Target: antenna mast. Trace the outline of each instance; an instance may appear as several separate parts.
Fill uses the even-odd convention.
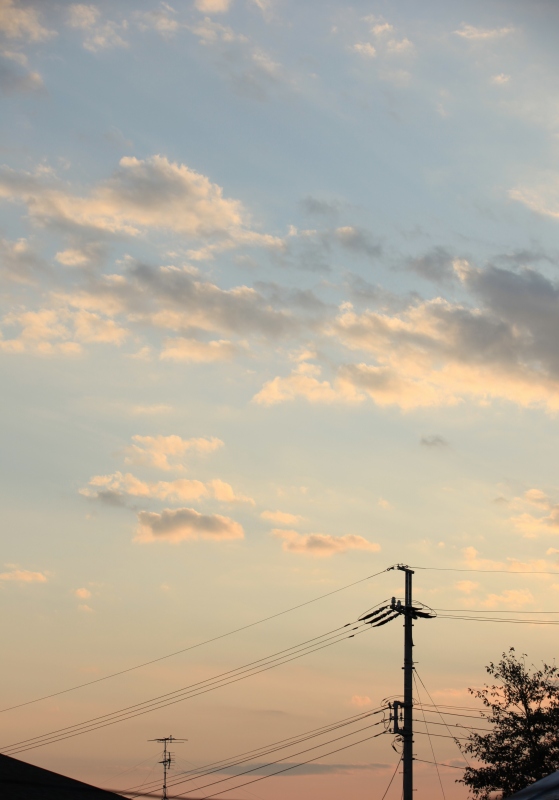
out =
[[[150,741],[158,742],[164,744],[163,755],[163,759],[159,763],[163,765],[163,777],[162,800],[168,800],[167,789],[167,773],[171,768],[173,761],[173,754],[168,747],[174,742],[182,743],[188,741],[185,739],[178,739],[171,735],[167,737],[158,738]]]

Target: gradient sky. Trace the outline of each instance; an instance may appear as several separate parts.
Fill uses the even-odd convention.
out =
[[[174,0],[118,0],[85,4],[54,0],[0,0],[0,209],[2,500],[2,708],[120,670],[264,617],[383,569],[394,562],[445,568],[559,571],[559,485],[557,475],[559,388],[559,67],[557,3],[549,1]],[[159,750],[146,740],[172,733],[190,740],[176,749],[184,764],[211,761],[348,716],[400,691],[402,629],[395,623],[362,638],[196,700],[23,756],[37,764],[106,786],[125,788],[147,777]],[[111,711],[279,650],[345,623],[402,587],[401,573],[391,573],[221,642],[83,690],[0,715],[2,744]],[[483,683],[484,665],[512,645],[536,662],[556,656],[550,629],[437,620],[417,626],[416,656],[423,681],[440,702],[468,703],[467,687]],[[417,571],[416,598],[438,608],[553,610],[559,606],[559,576]],[[260,783],[239,798],[371,797],[385,789],[396,759],[388,736],[326,760],[323,767]],[[435,797],[438,785],[430,765],[417,765],[419,797]],[[442,775],[449,800],[467,797],[449,768]],[[435,747],[438,760],[459,758],[453,743],[441,738]],[[423,736],[417,754],[431,758]]]

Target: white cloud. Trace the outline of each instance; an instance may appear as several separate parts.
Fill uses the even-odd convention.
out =
[[[54,34],[45,28],[44,28],[40,21],[39,15],[36,9],[32,7],[22,7],[14,0],[0,0],[0,30],[6,37],[14,39],[24,39],[28,41],[40,41]]]
[[[122,504],[126,496],[132,497],[153,498],[170,501],[180,502],[210,498],[226,503],[247,503],[255,506],[255,501],[249,497],[235,492],[231,485],[219,479],[213,479],[205,483],[195,479],[177,479],[169,481],[145,482],[130,473],[124,474],[118,471],[112,474],[95,476],[90,479],[89,486],[80,490],[80,494],[89,498],[99,500],[115,505]]]
[[[27,57],[23,53],[0,48],[0,90],[5,94],[33,92],[40,90],[43,86],[43,80],[41,76],[38,72],[29,69]]]
[[[531,186],[519,186],[514,188],[509,191],[510,198],[514,200],[522,203],[536,213],[554,218],[559,220],[559,177],[556,175],[548,175],[543,178],[541,182]]]
[[[229,340],[219,340],[206,342],[194,339],[179,337],[177,338],[169,338],[164,341],[160,357],[164,360],[183,361],[189,363],[208,363],[232,360],[239,352],[239,347]]]
[[[377,54],[376,48],[372,44],[368,42],[360,42],[362,43],[357,43],[352,46],[352,50],[358,54],[367,58],[375,58]]]
[[[386,52],[391,55],[408,55],[414,52],[415,49],[413,43],[408,38],[405,37],[401,40],[391,39],[386,44]]]
[[[224,541],[244,539],[244,532],[242,526],[232,519],[219,515],[204,515],[191,508],[166,509],[161,513],[143,511],[138,514],[139,525],[135,541],[142,542],[148,542],[163,541],[175,543],[200,539],[207,539],[217,541]]]
[[[493,608],[497,606],[513,609],[519,609],[534,603],[534,598],[531,591],[527,589],[522,589],[518,590],[505,590],[500,594],[488,594],[481,605],[482,607]]]
[[[322,370],[319,366],[307,363],[302,363],[286,377],[277,377],[265,383],[261,390],[253,397],[254,402],[263,405],[272,405],[302,397],[313,403],[359,403],[363,398],[350,386],[340,385],[335,387],[327,380],[320,380]]]
[[[485,41],[499,39],[507,36],[514,32],[514,28],[512,26],[508,26],[492,29],[476,27],[470,24],[462,23],[460,29],[454,31],[455,34],[465,39],[472,41]]]
[[[195,0],[195,6],[200,12],[207,13],[224,13],[228,11],[233,0]]]
[[[224,198],[222,188],[204,176],[183,164],[171,162],[163,156],[157,155],[143,160],[132,157],[123,157],[112,177],[94,188],[88,196],[81,197],[72,194],[49,177],[16,171],[4,166],[0,172],[0,197],[26,203],[32,217],[38,221],[79,226],[100,231],[138,235],[142,229],[151,227],[171,230],[189,236],[242,235],[249,232],[244,230],[245,211],[238,200]],[[253,234],[256,242],[259,235]]]
[[[351,699],[351,704],[359,708],[370,706],[372,701],[370,697],[364,696],[354,695]]]
[[[97,6],[84,4],[73,4],[69,6],[66,23],[69,27],[85,31],[84,47],[91,52],[95,52],[115,47],[127,47],[129,43],[120,35],[127,30],[128,24],[126,19],[119,23],[115,21],[100,21],[101,12]]]
[[[455,586],[457,590],[467,595],[471,595],[475,590],[479,588],[479,583],[469,580],[463,580],[455,583]]]
[[[272,534],[283,541],[282,547],[285,551],[303,554],[315,557],[330,557],[336,554],[341,554],[353,550],[357,550],[373,552],[378,552],[382,549],[379,544],[373,543],[358,535],[348,534],[338,537],[327,534],[313,533],[305,535],[292,530],[274,529]]]
[[[491,77],[491,83],[494,85],[499,86],[507,84],[510,80],[511,76],[502,72]]]
[[[20,569],[14,567],[8,572],[0,573],[0,581],[20,583],[43,583],[47,581],[47,577],[45,573]]]
[[[163,436],[150,436],[134,435],[131,440],[135,443],[125,448],[125,463],[152,466],[161,470],[182,469],[184,465],[180,459],[188,454],[208,454],[223,446],[223,442],[215,437],[207,438],[203,437],[184,439],[177,435]],[[171,456],[174,462],[168,461]]]
[[[302,516],[280,511],[275,511],[265,510],[260,514],[261,518],[279,525],[295,525],[302,521]]]

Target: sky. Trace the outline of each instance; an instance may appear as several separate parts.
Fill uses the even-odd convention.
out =
[[[395,1],[285,0],[117,0],[84,4],[53,0],[0,0],[0,298],[2,562],[0,566],[3,647],[2,709],[103,677],[257,621],[404,562],[417,568],[415,597],[433,608],[525,613],[559,609],[559,487],[557,476],[559,389],[559,126],[557,4],[543,0]],[[159,777],[157,738],[169,734],[189,740],[176,747],[178,769],[208,763],[372,709],[401,691],[402,631],[398,622],[190,701],[20,755],[41,766],[118,790]],[[248,663],[341,626],[403,588],[402,572],[392,571],[238,634],[100,683],[0,714],[1,747],[112,711]],[[418,623],[415,635],[417,669],[435,702],[469,705],[468,688],[483,685],[485,665],[512,646],[536,664],[556,657],[548,628],[440,619]],[[223,797],[264,800],[382,796],[399,758],[388,735]],[[452,740],[416,741],[418,759],[463,764]],[[433,765],[416,763],[418,798],[442,795]],[[447,799],[467,798],[452,766],[440,771]],[[386,800],[401,796],[397,777]]]

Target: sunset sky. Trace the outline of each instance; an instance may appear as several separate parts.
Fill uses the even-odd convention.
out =
[[[0,296],[2,564],[2,708],[88,682],[217,636],[379,572],[394,563],[478,572],[416,570],[415,597],[435,608],[519,611],[559,610],[559,481],[557,469],[559,394],[559,8],[553,0],[392,0],[115,0],[83,4],[57,0],[0,0]],[[376,707],[401,690],[402,628],[396,623],[182,704],[18,756],[115,790],[159,777],[158,745],[146,740],[171,734],[189,740],[175,748],[181,769],[225,758]],[[402,572],[391,572],[212,644],[83,689],[0,714],[0,747],[127,706],[250,662],[341,626],[403,588]],[[485,665],[513,645],[536,663],[556,657],[553,628],[443,620],[419,622],[414,635],[419,673],[436,702],[471,705],[467,687],[483,684]],[[382,796],[398,759],[388,735],[287,774],[220,797],[267,800]],[[417,800],[441,793],[433,766],[417,763]],[[448,800],[467,798],[456,769],[441,772]],[[437,760],[463,764],[452,740],[434,739]],[[415,743],[419,759],[434,760],[423,734]],[[398,777],[386,800],[401,797]]]

